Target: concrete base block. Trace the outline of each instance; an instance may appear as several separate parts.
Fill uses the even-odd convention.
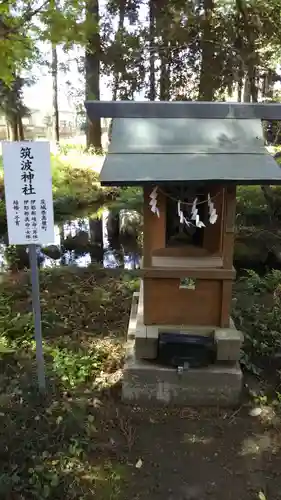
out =
[[[158,338],[156,339],[142,338],[137,338],[136,336],[135,343],[135,350],[136,358],[139,359],[147,359],[152,360],[157,358],[158,350]]]
[[[134,292],[132,300],[131,310],[130,315],[128,328],[127,337],[129,339],[135,338],[137,321],[137,314],[139,298],[139,294],[138,292]]]
[[[160,366],[151,360],[157,357],[158,340],[157,327],[147,327],[142,323],[142,303],[141,296],[134,294],[128,330],[127,354],[123,374],[122,397],[125,402],[142,404],[171,404],[188,406],[208,406],[212,405],[229,406],[236,406],[240,401],[243,383],[242,373],[238,362],[211,365],[207,367],[187,370],[180,373],[174,368]],[[233,353],[238,357],[238,343],[240,353],[241,339],[241,333],[234,328],[226,329],[210,328],[210,333],[218,332],[216,337],[219,355],[221,359],[232,359]],[[151,335],[147,335],[147,330],[151,328]],[[184,326],[181,333],[185,333]]]
[[[208,406],[212,405],[229,406],[239,405],[242,390],[243,380],[242,373],[239,364],[225,365],[212,365],[206,368],[192,369],[179,374],[176,369],[160,366],[148,361],[137,360],[134,355],[134,345],[132,345],[124,369],[122,392],[123,401],[132,403],[155,404],[170,404],[192,406]]]
[[[217,361],[239,361],[241,354],[241,348],[244,338],[242,332],[239,331],[234,328],[223,328],[215,330],[214,339],[216,344],[217,354]]]

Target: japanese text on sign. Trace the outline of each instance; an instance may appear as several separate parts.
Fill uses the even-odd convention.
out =
[[[50,151],[48,142],[8,142],[3,144],[4,179],[5,183],[5,196],[7,213],[9,242],[11,244],[49,244],[54,242],[53,202],[52,197],[52,187],[50,163]]]
[[[32,167],[32,162],[34,159],[33,155],[31,153],[31,147],[26,146],[22,146],[20,151],[21,165],[21,173],[22,171],[21,179],[24,183],[22,190],[23,194],[26,195],[36,195],[33,185],[34,174],[34,170]]]

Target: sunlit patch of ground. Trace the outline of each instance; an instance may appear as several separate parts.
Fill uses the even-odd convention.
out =
[[[280,431],[275,419],[264,419],[265,411],[256,416],[249,416],[249,407],[233,410],[176,408],[150,409],[122,404],[120,397],[120,383],[125,337],[132,294],[138,287],[138,280],[123,274],[113,277],[106,272],[95,268],[75,269],[68,268],[43,271],[40,276],[43,329],[48,386],[46,394],[40,395],[37,390],[30,289],[27,273],[15,275],[1,285],[0,308],[0,336],[3,345],[11,347],[13,352],[0,353],[0,470],[0,498],[4,500],[62,499],[105,500],[276,500],[281,499],[280,485],[281,475]],[[275,407],[273,413],[276,418],[280,408]]]

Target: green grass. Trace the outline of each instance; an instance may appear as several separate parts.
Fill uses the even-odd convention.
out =
[[[109,205],[112,210],[117,212],[124,208],[141,211],[143,202],[142,189],[129,187],[121,189],[100,187],[99,174],[103,160],[103,156],[86,150],[83,145],[71,144],[63,144],[58,153],[51,156],[55,221],[60,222],[85,215],[94,215],[103,204]],[[239,186],[237,193],[237,226],[259,226],[268,224],[268,207],[260,186]],[[5,206],[3,198],[0,202],[0,232],[4,233],[6,229]],[[0,195],[4,193],[3,184],[3,175],[2,160],[0,156]],[[280,188],[276,187],[275,192],[278,198],[280,197]]]
[[[106,406],[102,401],[101,391],[112,391],[117,382],[124,355],[124,342],[132,293],[139,283],[125,274],[112,278],[106,272],[92,268],[81,270],[66,268],[40,272],[41,289],[42,320],[48,389],[46,394],[40,395],[37,390],[33,323],[31,311],[31,300],[28,273],[18,274],[6,280],[1,287],[0,310],[0,456],[0,498],[6,499],[27,500],[47,498],[118,500],[126,477],[127,466],[120,460],[112,457],[111,449],[120,432],[120,417],[116,413],[114,403],[109,400]]]
[[[101,187],[99,180],[99,171],[101,159],[100,155],[93,155],[80,151],[74,150],[74,155],[69,154],[65,155],[61,153],[51,156],[52,177],[53,185],[54,211],[56,222],[68,220],[85,214],[90,215],[96,212],[99,207],[115,198],[119,192],[119,189]],[[2,158],[0,156],[0,196],[2,192],[0,203],[0,233],[6,233],[6,220],[5,203],[3,198],[4,194],[4,184]]]
[[[155,476],[154,459],[168,476],[166,488],[173,484],[174,472],[168,459],[175,450],[181,454],[176,465],[185,464],[186,450],[181,450],[182,440],[174,447],[181,426],[182,436],[186,431],[186,425],[192,425],[192,409],[185,420],[182,412],[165,411],[155,414],[122,405],[119,399],[119,380],[124,354],[124,344],[132,294],[138,287],[138,280],[125,272],[112,276],[106,271],[91,267],[86,269],[62,268],[40,271],[43,338],[48,388],[44,395],[37,391],[34,334],[31,307],[31,296],[28,272],[7,275],[1,286],[0,309],[0,498],[4,500],[79,499],[126,500],[146,491],[145,498],[159,498],[159,476]],[[255,354],[270,356],[280,345],[280,272],[275,271],[262,278],[253,272],[237,283],[235,292],[237,300],[234,315],[246,337],[244,352],[248,357],[248,370]],[[224,410],[222,418],[213,415],[210,421],[216,421],[210,432],[211,437],[219,426],[226,425],[223,440],[228,453],[232,445],[233,421],[226,423]],[[143,475],[139,476],[135,466],[140,457],[143,461]],[[204,429],[198,416],[194,416],[197,428]],[[218,446],[215,442],[209,454],[212,458]],[[219,480],[221,472],[221,462],[215,471]],[[247,438],[253,426],[253,422],[244,432]],[[182,478],[186,479],[186,466],[182,465]],[[168,430],[175,433],[169,441],[166,437]],[[196,449],[201,461],[204,451]],[[240,443],[243,436],[238,435],[236,441]],[[164,453],[159,444],[164,447],[169,444]],[[233,419],[232,409],[229,418]]]
[[[115,198],[118,192],[116,188],[106,188],[101,186],[99,180],[99,174],[91,168],[73,165],[70,157],[66,163],[60,156],[52,157],[52,171],[53,187],[54,207],[55,217],[56,221],[83,215],[83,213],[91,214],[96,212],[99,207],[104,204]]]
[[[118,361],[122,350],[121,346],[124,338],[132,291],[132,287],[137,286],[134,281],[127,280],[126,275],[112,278],[108,275],[107,271],[91,266],[87,269],[67,268],[56,268],[40,272],[41,288],[42,322],[44,333],[44,348],[46,354],[51,361],[51,371],[65,388],[73,387],[83,383],[100,371],[104,365],[118,368]],[[31,308],[31,292],[27,273],[19,273],[13,281],[8,278],[1,287],[0,306],[0,338],[5,345],[17,352],[27,348],[32,353],[35,349],[33,323]]]

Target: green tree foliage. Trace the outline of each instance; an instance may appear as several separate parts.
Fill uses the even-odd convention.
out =
[[[83,19],[84,0],[65,0],[55,3],[51,0],[42,0],[38,2],[37,0],[0,0],[0,79],[6,84],[10,84],[21,69],[29,66],[35,61],[38,56],[38,51],[35,46],[41,41],[51,41],[55,43],[65,43],[70,47],[75,43],[81,43],[85,41],[85,23]]]
[[[102,42],[101,71],[111,79],[113,96],[122,99],[131,99],[142,90],[150,99],[223,99],[237,90],[239,100],[256,100],[258,96],[270,96],[276,76],[275,70],[280,52],[280,11],[277,0],[270,0],[266,4],[260,0],[254,0],[250,3],[243,0],[230,1],[224,0],[156,0],[147,0],[146,4],[138,0],[108,0],[106,16],[101,19],[100,25]]]
[[[114,96],[122,98],[132,98],[135,93],[149,88],[150,55],[154,54],[157,97],[186,98],[195,98],[208,92],[210,97],[220,97],[222,93],[238,85],[240,79],[250,78],[251,98],[255,98],[255,87],[261,85],[264,75],[275,70],[281,49],[280,37],[281,23],[278,0],[251,0],[236,0],[232,2],[225,0],[147,0],[147,4],[139,0],[108,0],[104,12],[99,14],[99,20],[85,14],[93,7],[93,0],[60,0],[60,2],[27,0],[1,0],[0,5],[0,78],[7,83],[13,80],[16,68],[21,67],[34,59],[34,47],[39,40],[51,41],[56,44],[63,43],[67,49],[76,44],[87,46],[90,38],[99,31],[101,48],[99,55],[101,73],[111,77]]]
[[[109,0],[101,2],[94,0],[0,0],[0,79],[7,86],[20,75],[23,68],[29,68],[39,56],[37,47],[39,41],[51,42],[53,46],[63,45],[65,52],[77,45],[85,49],[83,76],[86,80],[86,94],[88,98],[100,99],[100,77],[105,77],[110,83],[114,99],[133,99],[141,92],[150,99],[179,100],[194,99],[213,100],[218,99],[223,100],[234,93],[238,100],[253,101],[263,98],[273,99],[273,85],[276,80],[276,69],[281,53],[281,21],[279,0],[232,0],[140,0]],[[92,130],[88,129],[88,144],[99,147],[101,130],[98,122]]]
[[[22,89],[24,83],[27,84],[29,82],[18,76],[15,76],[13,81],[8,84],[0,80],[0,109],[5,116],[8,130],[9,137],[13,140],[24,140],[24,135],[23,131],[22,118],[27,115],[28,115],[29,111],[26,107],[23,102]]]

